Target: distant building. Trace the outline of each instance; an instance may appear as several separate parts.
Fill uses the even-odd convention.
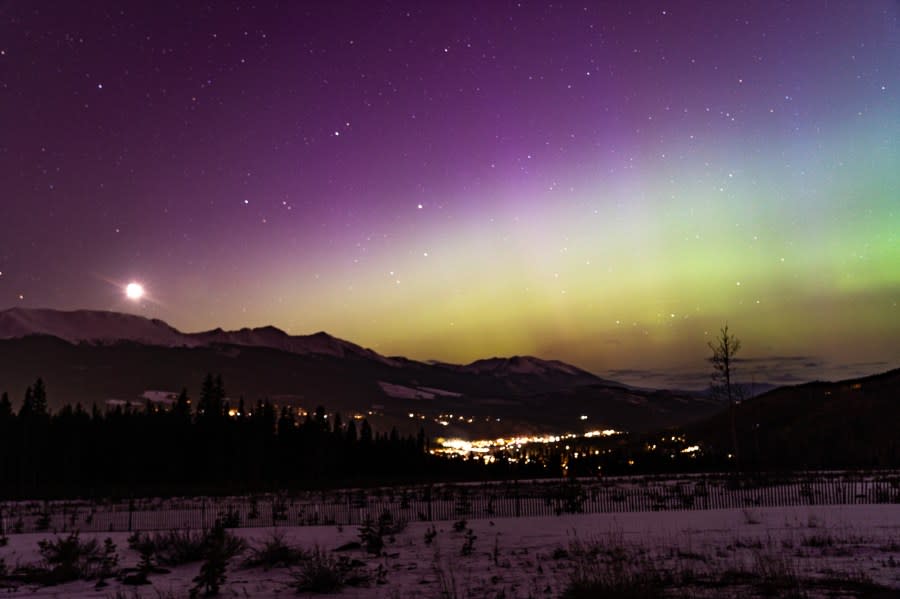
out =
[[[137,400],[106,399],[104,403],[105,409],[108,412],[112,412],[117,410],[126,411],[144,411],[146,406],[144,402]]]
[[[296,417],[307,417],[307,411],[304,407],[304,397],[296,395],[274,395],[268,398],[268,399],[276,414],[280,414],[283,408],[287,408],[290,413]]]
[[[149,390],[145,390],[141,397],[145,405],[155,412],[166,412],[173,409],[177,402],[179,394],[171,391]]]

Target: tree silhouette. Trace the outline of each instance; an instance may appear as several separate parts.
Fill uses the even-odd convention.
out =
[[[33,411],[36,416],[46,416],[48,413],[48,409],[46,389],[43,380],[39,377],[35,382],[33,386]]]
[[[142,410],[118,405],[86,409],[68,404],[49,414],[43,380],[28,387],[20,414],[13,412],[10,400],[0,393],[0,499],[64,496],[104,493],[114,496],[138,494],[237,493],[271,489],[316,488],[347,481],[411,480],[420,477],[460,477],[468,470],[477,479],[486,468],[480,461],[465,462],[446,460],[423,452],[425,438],[375,430],[368,421],[358,422],[341,414],[328,415],[324,406],[309,414],[302,427],[290,407],[276,408],[267,400],[256,401],[254,409],[229,416],[221,410],[224,386],[216,376],[207,376],[203,386],[203,410],[192,417],[186,391],[170,410]]]
[[[10,400],[7,392],[3,392],[0,398],[0,422],[4,422],[12,418],[12,408]]]
[[[716,399],[728,402],[730,413],[730,424],[734,457],[737,469],[740,470],[740,465],[736,427],[736,403],[743,399],[743,389],[734,381],[734,367],[735,357],[741,346],[741,342],[734,335],[729,333],[729,328],[726,322],[714,341],[707,344],[712,352],[710,361],[713,366],[710,389],[712,396]]]
[[[201,389],[200,399],[197,408],[198,416],[210,419],[215,419],[223,415],[224,402],[225,396],[224,386],[220,375],[214,378],[210,372],[204,379]]]
[[[186,420],[190,420],[190,400],[186,388],[183,388],[176,401],[173,411],[174,413],[179,419]]]

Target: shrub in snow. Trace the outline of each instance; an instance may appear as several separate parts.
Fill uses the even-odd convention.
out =
[[[468,556],[472,554],[474,550],[474,543],[477,538],[472,529],[471,528],[466,530],[466,532],[463,545],[461,549],[461,556]]]
[[[344,556],[337,558],[316,547],[292,574],[294,581],[293,587],[299,592],[318,593],[335,593],[347,586],[362,586],[368,584],[372,577],[363,569],[364,564],[357,560],[352,560]],[[384,578],[385,573],[381,572],[379,577]]]
[[[140,552],[147,551],[156,561],[167,566],[175,566],[204,560],[207,552],[207,546],[216,527],[225,528],[218,521],[211,531],[171,531],[152,534],[142,533],[136,533],[128,539],[129,547]],[[246,548],[246,543],[240,538],[225,531],[224,536],[225,549],[229,558],[242,553]]]
[[[197,597],[202,592],[205,597],[218,595],[220,588],[226,580],[227,561],[236,554],[235,538],[227,533],[222,523],[218,520],[214,527],[205,535],[204,550],[204,562],[198,575],[192,581],[196,584],[189,593],[192,598]]]
[[[755,561],[753,574],[756,579],[759,590],[766,596],[791,597],[801,597],[805,596],[802,591],[797,567],[790,556],[782,553],[758,552],[754,554]]]
[[[595,599],[601,597],[605,599],[655,599],[663,595],[664,583],[660,574],[652,565],[645,561],[605,563],[598,561],[579,564],[559,599]]]
[[[240,520],[240,516],[237,510],[231,510],[220,514],[219,519],[222,524],[224,528],[238,528],[241,524]]]
[[[35,531],[39,532],[43,532],[49,530],[51,521],[51,517],[49,511],[45,506],[45,510],[40,514],[38,518],[35,522]]]
[[[374,555],[380,554],[384,547],[384,541],[382,532],[380,526],[368,517],[362,524],[359,529],[359,536],[363,546],[366,551]]]
[[[52,540],[41,540],[38,544],[40,553],[46,565],[42,575],[38,574],[36,581],[46,584],[56,584],[81,579],[87,579],[110,576],[118,560],[115,546],[109,538],[102,551],[96,539],[82,542],[77,532]]]
[[[250,555],[244,562],[244,567],[262,567],[266,570],[278,567],[291,567],[296,565],[304,559],[305,555],[301,549],[291,546],[285,542],[283,534],[276,532],[260,546],[251,549]]]
[[[389,510],[384,510],[375,523],[371,518],[367,518],[359,528],[359,535],[363,546],[367,552],[377,555],[381,553],[385,544],[384,537],[388,536],[391,542],[393,542],[393,536],[403,531],[407,527],[407,522],[402,519],[395,519]]]
[[[424,541],[426,545],[430,545],[434,539],[437,535],[437,532],[433,525],[430,525],[426,531],[424,537]]]
[[[105,578],[109,578],[115,575],[115,570],[118,564],[117,547],[111,538],[107,537],[104,541],[103,550],[97,574],[100,580],[97,586],[105,586]]]
[[[575,566],[567,585],[559,599],[593,599],[599,597],[606,599],[649,599],[663,596],[665,581],[662,573],[638,551],[626,545],[620,535],[612,534],[607,538],[588,542],[576,541],[571,542],[567,554],[574,560]],[[558,554],[562,560],[563,551]]]

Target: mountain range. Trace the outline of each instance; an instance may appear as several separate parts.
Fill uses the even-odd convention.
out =
[[[184,387],[195,397],[206,373],[221,373],[229,396],[252,403],[262,398],[307,409],[322,405],[328,410],[365,414],[379,424],[409,430],[423,426],[429,434],[471,437],[484,435],[574,432],[593,429],[643,430],[685,423],[715,413],[721,406],[709,399],[686,393],[638,389],[610,381],[566,363],[527,356],[495,357],[461,365],[388,357],[323,332],[297,336],[273,327],[184,333],[162,321],[129,314],[90,310],[67,311],[14,308],[0,312],[0,390],[8,390],[14,400],[39,376],[44,379],[53,409],[67,403],[102,404],[110,398],[138,402],[145,390],[178,391]]]
[[[733,416],[728,409],[684,428],[691,440],[722,454],[738,453],[741,466],[763,470],[825,468],[896,468],[900,461],[900,368],[879,374],[836,382],[815,382],[777,388],[736,405]]]

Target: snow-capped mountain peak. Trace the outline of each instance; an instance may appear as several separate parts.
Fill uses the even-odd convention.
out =
[[[82,343],[103,344],[121,342],[134,342],[148,345],[174,347],[198,347],[222,344],[271,348],[297,354],[317,354],[344,358],[351,357],[377,360],[389,364],[393,362],[373,351],[334,337],[324,332],[295,336],[273,326],[226,331],[221,328],[195,333],[183,333],[159,319],[149,319],[141,316],[114,312],[83,310],[72,311],[14,308],[0,312],[0,339],[22,338],[31,335],[46,335],[56,337],[75,344]]]
[[[30,335],[47,335],[57,337],[71,343],[103,343],[121,341],[130,341],[152,345],[175,346],[195,346],[197,342],[161,320],[114,312],[84,310],[64,311],[45,309],[32,309],[14,308],[0,312],[0,339],[24,337]]]

